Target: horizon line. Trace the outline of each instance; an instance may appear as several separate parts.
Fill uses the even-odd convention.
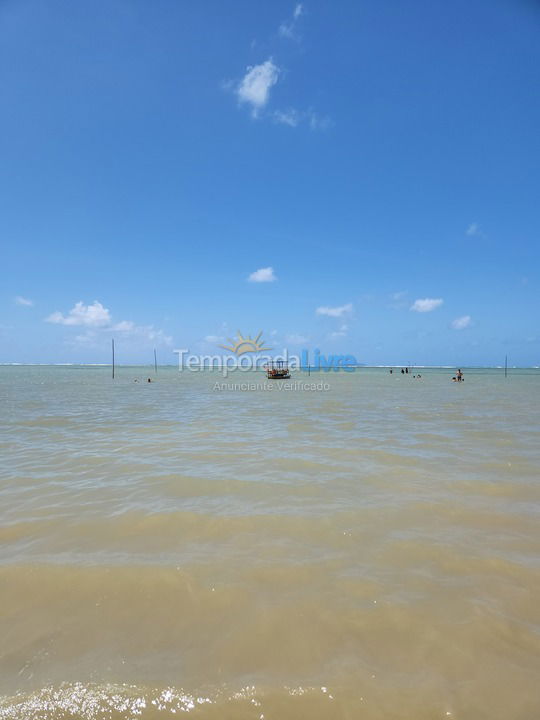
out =
[[[353,369],[383,369],[406,368],[433,369],[450,369],[458,367],[482,369],[499,369],[504,370],[505,365],[488,365],[478,364],[470,365],[465,363],[448,365],[402,364],[359,364],[346,366]],[[0,367],[112,367],[112,363],[54,362],[0,362]],[[230,368],[234,369],[242,367],[240,364],[231,366],[226,364],[208,365],[196,365],[192,368],[197,370]],[[154,363],[115,363],[115,367],[154,367]],[[540,369],[540,365],[508,365],[507,369]],[[295,370],[323,368],[332,368],[333,365],[301,365]],[[175,363],[157,364],[157,367],[170,368],[176,368],[188,371],[188,366],[179,366]],[[261,370],[264,368],[252,368],[253,371]]]

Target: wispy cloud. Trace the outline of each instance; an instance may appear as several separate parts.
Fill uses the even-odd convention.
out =
[[[46,322],[67,326],[88,328],[85,334],[75,336],[75,342],[81,344],[91,344],[99,338],[99,332],[116,333],[124,337],[129,337],[136,340],[168,345],[172,344],[172,338],[152,325],[138,325],[132,321],[126,320],[114,323],[109,309],[105,308],[99,301],[95,300],[92,304],[86,305],[81,301],[77,302],[73,308],[66,314],[57,311],[45,318]]]
[[[484,237],[484,234],[481,229],[480,225],[476,222],[471,222],[467,228],[465,234],[470,237]]]
[[[257,283],[268,282],[273,282],[277,280],[273,267],[268,267],[264,268],[261,268],[255,271],[248,276],[248,281]]]
[[[16,296],[14,299],[15,304],[19,305],[20,306],[24,306],[29,307],[34,305],[34,302],[30,299],[26,298],[22,296]]]
[[[407,298],[408,292],[406,291],[399,291],[397,292],[391,293],[389,297],[391,301],[389,305],[390,308],[396,310],[403,309],[408,306],[408,302]]]
[[[391,294],[391,296],[390,296],[392,300],[397,301],[401,300],[405,298],[407,294],[407,291],[399,291]]]
[[[424,313],[433,311],[442,305],[444,301],[440,298],[426,298],[415,300],[410,309],[412,311]]]
[[[273,116],[276,123],[287,125],[291,127],[295,127],[301,122],[302,118],[302,114],[297,110],[292,108],[286,111],[281,111],[279,110],[275,111]]]
[[[302,123],[307,124],[312,131],[321,131],[330,127],[332,123],[331,119],[327,116],[322,116],[311,110],[303,111],[293,108],[286,110],[276,110],[273,114],[273,118],[276,123],[287,125],[290,127],[296,127]]]
[[[464,315],[455,319],[451,322],[451,327],[455,330],[462,330],[470,326],[472,318],[468,315]]]
[[[335,331],[330,334],[330,337],[333,338],[346,337],[348,332],[348,325],[344,323],[340,326],[339,330]]]
[[[279,69],[274,63],[271,57],[267,60],[259,65],[248,67],[246,73],[236,88],[236,93],[240,103],[247,103],[251,108],[253,117],[257,117],[259,113],[268,103],[271,89],[277,82],[279,74]]]
[[[253,118],[265,117],[271,119],[274,123],[294,128],[302,124],[315,131],[325,130],[333,124],[330,117],[316,112],[312,109],[302,110],[292,107],[285,109],[278,109],[268,113],[263,112],[270,102],[271,90],[278,81],[283,71],[274,61],[272,56],[257,65],[248,66],[244,75],[239,82],[228,80],[222,83],[223,90],[233,91],[241,105],[247,104],[251,110],[251,114]],[[304,7],[302,3],[296,3],[289,19],[281,23],[277,33],[283,38],[299,41],[300,37],[297,32],[297,26],[304,13]],[[251,44],[252,50],[257,44],[253,40]]]
[[[114,325],[107,329],[108,331],[120,334],[121,336],[143,342],[151,342],[157,344],[172,345],[172,337],[165,334],[163,330],[156,328],[152,325],[138,325],[130,321],[123,321]]]
[[[311,110],[307,114],[309,125],[312,130],[325,130],[333,125],[333,121],[329,116],[325,115],[321,115]]]
[[[336,307],[323,306],[316,308],[316,314],[325,316],[334,317],[341,317],[347,314],[352,312],[353,308],[352,303],[348,303],[344,305]]]
[[[290,20],[282,22],[279,27],[278,32],[281,37],[293,40],[297,40],[298,36],[296,31],[296,27],[299,19],[303,14],[304,11],[302,3],[297,3],[294,8],[292,17]]]
[[[136,343],[138,346],[143,345],[163,345],[168,346],[172,345],[172,337],[165,334],[163,330],[156,328],[152,325],[144,326],[140,326],[128,321],[125,321],[109,327],[88,329],[83,333],[75,336],[72,341],[67,343],[75,346],[98,346],[102,341],[105,334],[108,338],[113,335],[126,342]]]

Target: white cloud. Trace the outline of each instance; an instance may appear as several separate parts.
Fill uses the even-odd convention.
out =
[[[471,318],[468,314],[464,316],[454,319],[451,323],[451,327],[456,330],[461,330],[467,328],[471,323]]]
[[[241,103],[247,103],[251,105],[253,117],[257,117],[258,113],[268,102],[271,87],[277,83],[279,72],[279,68],[273,63],[272,58],[270,58],[262,63],[248,68],[246,73],[237,88],[236,93],[238,98]]]
[[[417,299],[410,308],[411,311],[422,312],[430,312],[440,307],[443,303],[443,299],[439,298],[438,299],[430,298],[426,298],[422,299]]]
[[[73,326],[77,326],[102,327],[111,324],[111,317],[109,311],[101,303],[96,300],[93,304],[85,306],[82,301],[77,302],[65,317],[59,310],[46,317],[46,321],[52,323]]]
[[[289,39],[298,39],[295,30],[298,19],[302,16],[303,12],[303,6],[301,3],[297,3],[294,9],[292,18],[289,22],[285,21],[281,23],[279,27],[278,32],[280,36]]]
[[[255,282],[259,283],[264,282],[274,282],[277,278],[272,267],[267,267],[265,268],[261,268],[250,274],[248,278],[248,282]]]
[[[140,326],[131,321],[125,320],[113,324],[111,313],[97,300],[87,306],[81,301],[77,302],[67,315],[57,311],[45,318],[46,322],[68,326],[80,326],[88,328],[87,332],[75,337],[75,341],[80,344],[88,344],[94,342],[98,336],[96,331],[118,333],[125,338],[132,338],[139,341],[168,345],[172,344],[172,338],[152,325]]]
[[[205,342],[213,344],[224,341],[223,340],[223,338],[219,336],[215,335],[208,335],[204,337]]]
[[[316,309],[316,315],[322,315],[332,317],[342,317],[344,314],[352,312],[353,308],[352,302],[341,306],[335,307],[321,306]]]
[[[30,299],[26,298],[22,296],[17,296],[14,298],[14,302],[18,305],[23,306],[33,306],[34,302]]]

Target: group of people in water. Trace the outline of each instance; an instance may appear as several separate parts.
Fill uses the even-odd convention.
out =
[[[401,368],[401,374],[409,374],[409,368],[407,367],[405,368]],[[413,375],[413,378],[416,379],[420,379],[422,378],[421,374],[416,374],[418,375]],[[390,374],[393,374],[393,368],[390,368]]]
[[[464,382],[463,373],[461,369],[458,369],[456,375],[452,377],[452,382]],[[407,367],[405,368],[401,368],[401,374],[409,374],[409,368]],[[419,374],[413,375],[413,379],[421,379],[423,375]],[[153,381],[149,377],[146,382],[150,383]],[[393,375],[393,368],[390,368],[389,372]],[[138,379],[135,379],[134,382],[139,382]]]
[[[461,369],[458,369],[456,375],[452,377],[452,382],[464,382],[463,373]],[[410,368],[406,367],[401,369],[401,374],[409,374],[409,369]],[[422,379],[422,374],[413,375],[413,379]],[[390,368],[389,372],[393,375],[393,368]]]

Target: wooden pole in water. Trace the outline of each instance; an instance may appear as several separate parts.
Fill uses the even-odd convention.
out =
[[[112,379],[116,378],[115,377],[115,352],[114,339],[112,339]]]
[[[505,355],[505,379],[507,376],[507,355]]]
[[[157,359],[156,350],[154,347],[154,361],[155,373],[157,376]]]

